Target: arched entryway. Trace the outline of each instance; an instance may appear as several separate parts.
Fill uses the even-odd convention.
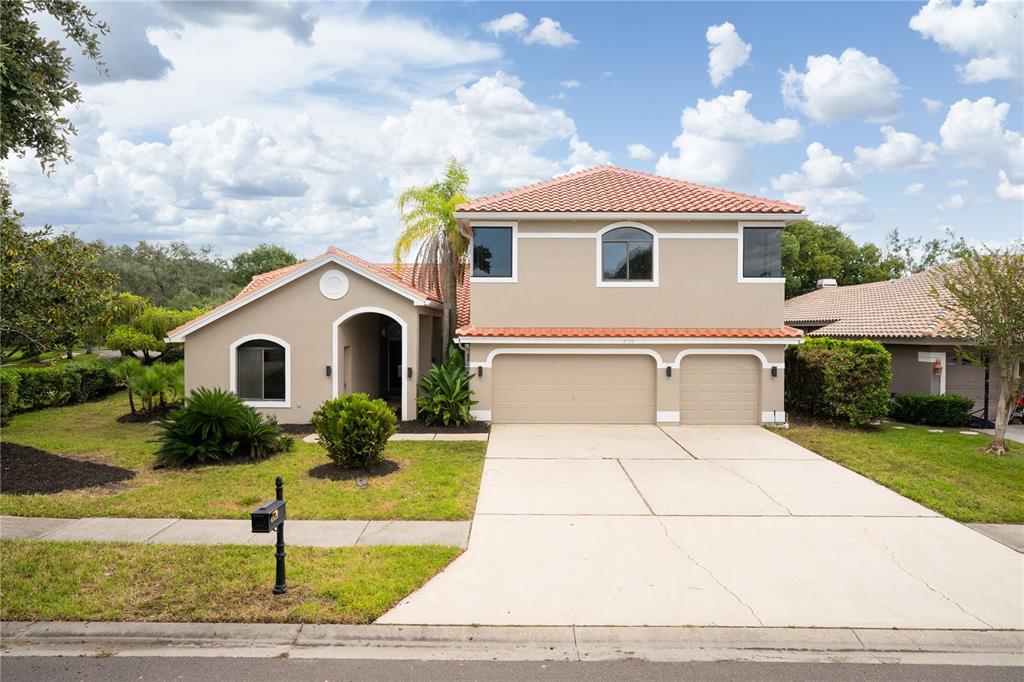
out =
[[[334,321],[332,329],[333,360],[332,365],[332,396],[336,397],[348,393],[366,393],[373,397],[383,398],[400,409],[396,410],[404,420],[413,418],[409,409],[408,344],[408,329],[405,321],[393,312],[382,308],[365,307],[351,310]]]

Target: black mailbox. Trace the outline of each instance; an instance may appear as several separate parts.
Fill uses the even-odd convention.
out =
[[[252,533],[268,533],[277,529],[280,524],[284,522],[286,517],[286,504],[284,500],[274,500],[266,503],[257,509],[251,512]]]

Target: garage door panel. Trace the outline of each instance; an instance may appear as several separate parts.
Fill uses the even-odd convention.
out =
[[[494,422],[547,423],[653,423],[655,414],[655,365],[653,359],[647,356],[605,355],[509,355],[496,357],[493,369],[492,392],[492,418]]]
[[[759,424],[759,401],[760,365],[756,359],[748,356],[716,355],[695,355],[684,358],[680,367],[680,406],[681,422],[685,424]]]

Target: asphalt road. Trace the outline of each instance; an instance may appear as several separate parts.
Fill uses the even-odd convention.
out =
[[[949,680],[980,682],[1021,682],[1022,669],[1007,667],[853,664],[709,662],[659,663],[636,661],[594,662],[545,662],[405,661],[355,660],[128,657],[89,658],[42,657],[7,657],[0,660],[0,672],[5,682],[52,682],[58,680],[144,681],[149,680],[209,680],[219,682],[280,679],[292,682],[310,681],[387,680],[405,681],[442,680],[453,682],[476,680],[484,682],[503,680],[564,680],[586,682],[601,682],[610,680],[681,681],[757,680],[761,682],[787,681],[934,682]]]

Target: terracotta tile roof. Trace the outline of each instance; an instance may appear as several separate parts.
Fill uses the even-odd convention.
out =
[[[607,328],[586,328],[580,327],[564,328],[542,327],[496,327],[480,328],[472,326],[464,326],[457,330],[458,336],[473,337],[523,337],[566,338],[753,338],[798,338],[803,335],[800,330],[786,326],[778,328]]]
[[[174,336],[181,330],[213,315],[246,299],[285,276],[328,254],[334,255],[374,274],[398,286],[419,297],[435,301],[441,300],[436,294],[424,291],[413,284],[413,267],[405,266],[399,269],[395,264],[371,263],[341,249],[331,246],[324,253],[312,258],[289,266],[255,276],[235,297],[169,332],[168,337]],[[464,277],[458,292],[459,324],[469,321],[469,286],[468,277]],[[465,319],[461,316],[465,309]]]
[[[932,287],[940,284],[937,271],[929,270],[894,280],[821,289],[787,300],[785,306],[785,319],[787,324],[805,326],[824,325],[808,334],[814,336],[902,338],[956,338],[954,316],[948,315],[946,306],[931,295]]]
[[[482,197],[460,205],[457,210],[467,212],[625,212],[704,213],[760,213],[799,214],[804,210],[801,206],[679,180],[610,166],[600,166],[501,193]]]

